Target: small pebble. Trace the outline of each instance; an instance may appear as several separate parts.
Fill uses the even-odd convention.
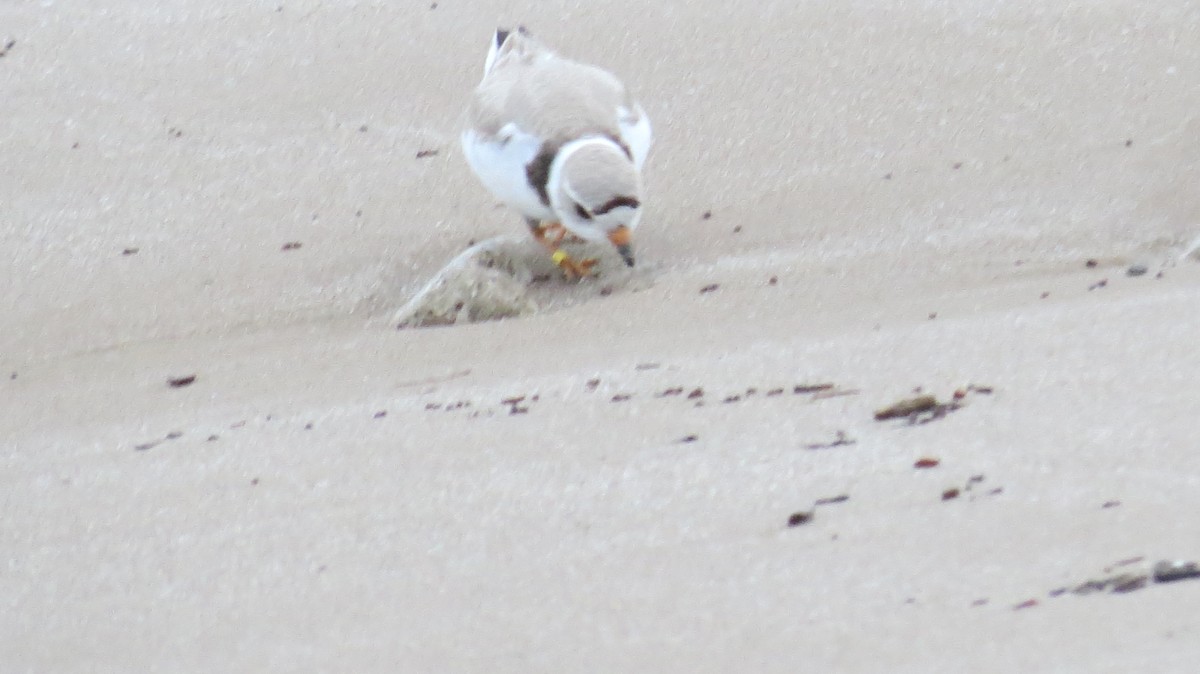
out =
[[[1127,270],[1127,276],[1134,277],[1141,276],[1147,273],[1148,269],[1147,265],[1138,263],[1130,266]]]
[[[787,521],[787,526],[790,528],[796,527],[807,523],[812,520],[813,516],[812,512],[800,511],[790,515]]]
[[[194,383],[196,376],[195,374],[179,377],[173,377],[168,379],[168,385],[172,388],[182,388]]]
[[[1165,560],[1157,563],[1153,569],[1153,577],[1155,582],[1162,583],[1194,578],[1200,578],[1200,565],[1196,562],[1174,561],[1175,562]]]

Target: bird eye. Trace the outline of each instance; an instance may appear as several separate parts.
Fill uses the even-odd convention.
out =
[[[577,203],[574,203],[576,214],[583,220],[588,220],[592,219],[592,215],[581,205]]]

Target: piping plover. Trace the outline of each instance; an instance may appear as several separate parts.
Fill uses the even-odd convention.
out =
[[[589,275],[596,259],[573,260],[560,246],[567,233],[589,241],[610,240],[628,266],[634,266],[630,235],[639,223],[642,210],[641,170],[652,143],[651,125],[642,107],[633,100],[617,77],[602,69],[563,58],[541,45],[522,29],[495,32],[485,63],[483,79],[475,90],[462,143],[468,163],[485,187],[496,197],[524,216],[535,238],[551,252],[552,258],[569,279]]]

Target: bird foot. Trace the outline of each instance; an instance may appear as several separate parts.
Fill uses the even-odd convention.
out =
[[[565,251],[558,250],[553,253],[552,258],[556,265],[561,269],[566,280],[580,280],[595,273],[593,269],[597,263],[597,258],[586,258],[577,261],[569,256]]]

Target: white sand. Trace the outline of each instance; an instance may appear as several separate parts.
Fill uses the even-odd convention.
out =
[[[1190,2],[877,2],[846,9],[778,2],[754,13],[725,3],[505,3],[233,2],[44,1],[0,4],[0,96],[0,240],[12,263],[0,267],[0,669],[7,671],[1191,671],[1200,653],[1200,580],[1155,585],[1130,593],[1050,596],[1050,591],[1166,559],[1199,559],[1200,263],[1180,257],[1200,231],[1200,9]],[[494,323],[393,331],[391,315],[469,241],[522,232],[521,219],[495,206],[457,153],[458,122],[494,25],[520,21],[563,52],[610,66],[636,88],[655,123],[657,144],[649,164],[650,207],[635,241],[640,267],[627,273],[610,254],[598,280],[536,284],[537,315]],[[971,382],[995,388],[926,426],[875,422],[873,412],[921,387],[943,399]],[[826,382],[849,394],[822,399],[790,393],[793,385]],[[787,529],[788,515],[842,493],[850,500],[818,507],[811,523]],[[705,406],[663,391],[703,387]],[[815,450],[841,432],[855,444]],[[172,390],[167,378],[193,374],[195,383]],[[985,477],[950,502],[941,493]]]

